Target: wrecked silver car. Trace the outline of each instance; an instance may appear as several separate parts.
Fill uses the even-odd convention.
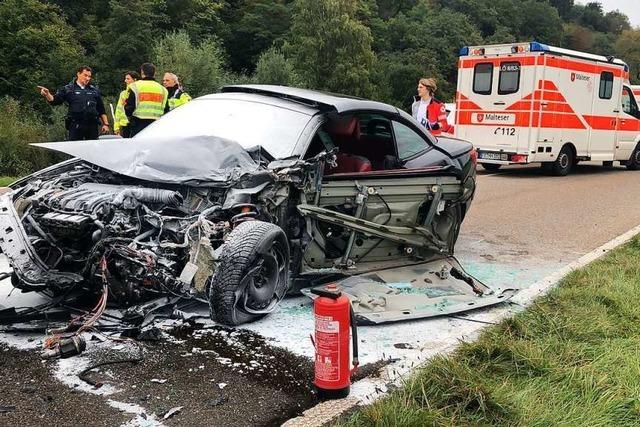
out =
[[[361,322],[377,323],[461,311],[502,301],[511,294],[495,295],[489,288],[467,275],[452,257],[461,222],[469,208],[475,189],[475,154],[470,143],[450,138],[436,139],[422,129],[406,113],[382,103],[298,89],[269,86],[229,86],[219,94],[204,96],[171,112],[133,138],[35,144],[70,155],[74,158],[33,174],[11,185],[11,192],[0,196],[0,248],[13,266],[12,284],[19,289],[58,295],[79,291],[89,293],[107,292],[110,303],[130,306],[160,295],[207,296],[214,321],[234,325],[252,321],[272,312],[286,294],[329,280],[343,280]]]

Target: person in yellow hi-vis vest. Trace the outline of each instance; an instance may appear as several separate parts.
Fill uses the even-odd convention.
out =
[[[128,127],[129,121],[126,115],[124,108],[128,94],[128,88],[130,84],[140,79],[140,75],[134,71],[129,71],[124,74],[124,81],[126,88],[120,93],[114,115],[114,133],[123,137],[129,137],[129,131]]]
[[[141,79],[129,85],[127,98],[124,107],[126,115],[129,121],[128,129],[131,137],[136,135],[150,124],[161,117],[166,112],[169,110],[168,101],[168,92],[166,88],[154,80],[156,66],[150,63],[143,63],[140,69]]]
[[[166,72],[163,77],[162,82],[163,86],[168,89],[169,97],[169,110],[172,110],[188,102],[192,99],[190,95],[186,93],[184,89],[180,84],[179,80],[176,74]]]

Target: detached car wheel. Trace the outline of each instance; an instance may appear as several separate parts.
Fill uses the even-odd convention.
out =
[[[627,169],[632,170],[636,170],[640,169],[640,145],[639,145],[635,147],[635,148],[626,164]]]
[[[482,167],[487,171],[493,172],[497,171],[501,168],[501,164],[483,163],[482,162]]]
[[[216,322],[231,325],[238,325],[256,320],[273,311],[285,294],[289,285],[289,245],[284,231],[277,225],[260,221],[249,221],[240,224],[231,232],[221,251],[219,262],[209,282],[209,298],[211,317]]]

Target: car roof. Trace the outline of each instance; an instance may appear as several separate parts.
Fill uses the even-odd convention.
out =
[[[390,105],[379,102],[364,99],[350,96],[284,86],[270,85],[232,85],[221,88],[221,93],[248,93],[266,97],[285,99],[293,103],[304,104],[324,112],[333,111],[341,113],[358,110],[367,110],[398,114],[398,109]]]

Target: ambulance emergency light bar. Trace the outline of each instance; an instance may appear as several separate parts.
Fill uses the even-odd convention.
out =
[[[547,45],[536,42],[530,42],[532,43],[510,44],[497,45],[480,47],[464,47],[460,49],[459,56],[477,56],[503,54],[512,54],[532,52],[547,52],[552,50]]]
[[[492,45],[472,47],[464,47],[460,49],[459,56],[476,56],[499,55],[507,55],[534,52],[547,52],[567,56],[586,59],[599,62],[605,62],[624,66],[625,73],[629,71],[628,65],[623,61],[617,58],[610,56],[603,56],[561,48],[551,46],[537,42],[531,42],[528,43]]]

